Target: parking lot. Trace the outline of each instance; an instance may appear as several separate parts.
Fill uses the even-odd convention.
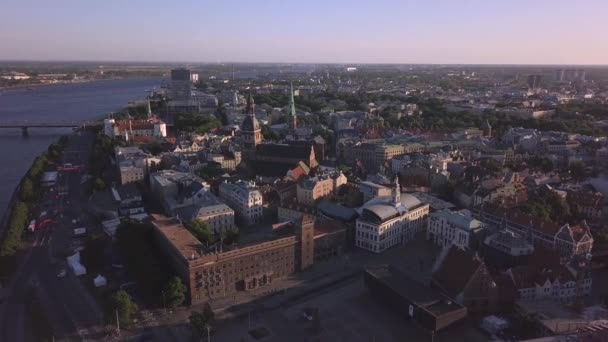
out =
[[[292,305],[274,311],[254,313],[229,321],[219,323],[216,340],[223,341],[325,341],[332,342],[337,341],[354,342],[431,341],[431,334],[412,321],[397,315],[375,300],[367,291],[360,277],[350,282],[328,290]],[[461,322],[435,335],[433,341],[472,341],[488,341],[488,337],[479,330],[474,320]],[[304,317],[303,313],[306,308],[315,308],[319,310],[320,331],[316,334],[313,322]],[[257,340],[250,335],[249,331],[261,327],[266,328],[270,335]]]

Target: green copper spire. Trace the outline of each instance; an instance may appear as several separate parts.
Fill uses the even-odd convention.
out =
[[[291,129],[296,129],[297,123],[296,113],[294,97],[293,86],[292,82],[290,82],[290,91],[289,104],[290,118],[290,122],[289,124]]]
[[[295,117],[296,114],[294,97],[293,86],[292,82],[290,82],[290,96],[289,101],[290,111],[290,115]]]

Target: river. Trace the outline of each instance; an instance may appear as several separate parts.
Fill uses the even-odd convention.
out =
[[[31,90],[24,89],[6,90],[0,93],[0,121],[19,121],[26,120],[34,122],[40,122],[48,118],[49,121],[71,121],[99,119],[109,112],[125,107],[129,101],[146,98],[145,91],[161,85],[161,78],[129,78],[117,80],[106,80],[83,83],[50,85],[38,87]],[[21,137],[21,129],[0,129],[0,158],[1,162],[0,173],[0,217],[3,216],[13,191],[35,158],[62,135],[71,133],[71,129],[41,129],[29,128],[29,137]]]

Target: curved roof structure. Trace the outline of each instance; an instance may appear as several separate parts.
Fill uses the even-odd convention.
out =
[[[419,199],[414,196],[410,194],[405,193],[401,193],[400,197],[401,203],[403,206],[409,210],[414,208],[422,204],[422,203]]]
[[[382,222],[398,216],[423,204],[423,203],[414,196],[406,193],[400,193],[400,204],[396,206],[393,202],[393,196],[388,196],[378,197],[371,200],[364,204],[358,211],[364,220]]]
[[[374,221],[378,221],[382,222],[392,218],[398,215],[399,213],[395,207],[388,204],[372,204],[374,205],[367,206],[363,208],[363,214],[364,218],[371,219]],[[372,215],[370,218],[370,213]]]

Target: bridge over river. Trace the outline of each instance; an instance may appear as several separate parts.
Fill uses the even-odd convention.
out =
[[[43,121],[25,120],[20,121],[0,121],[0,128],[21,128],[23,136],[29,136],[28,128],[83,128],[89,126],[97,126],[101,125],[101,121]]]

